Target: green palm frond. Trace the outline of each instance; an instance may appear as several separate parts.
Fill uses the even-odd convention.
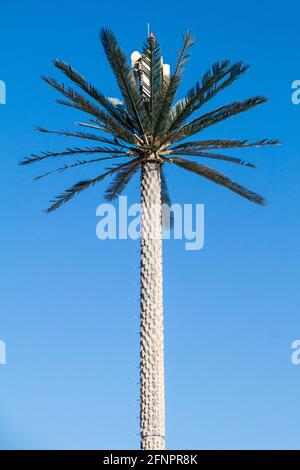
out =
[[[169,191],[166,177],[164,171],[163,165],[161,165],[160,173],[161,181],[161,193],[162,215],[162,226],[166,228],[167,229],[172,229],[174,226],[174,213],[169,210],[172,205],[171,199]]]
[[[66,97],[71,101],[59,100],[56,101],[60,104],[77,109],[95,117],[95,118],[101,122],[103,127],[106,132],[113,134],[126,141],[134,144],[134,138],[132,132],[128,131],[124,126],[120,126],[117,121],[108,114],[102,110],[98,106],[91,102],[79,93],[71,88],[64,88],[66,87],[53,78],[47,77],[42,77],[43,80],[52,87],[59,91]]]
[[[178,55],[178,59],[175,68],[174,72],[171,76],[169,82],[163,87],[162,102],[159,110],[155,119],[154,138],[158,135],[165,125],[165,122],[168,117],[171,108],[176,94],[182,80],[184,68],[189,59],[191,54],[190,50],[194,43],[194,39],[191,32],[187,32],[183,37],[183,45]]]
[[[128,146],[121,142],[116,138],[112,139],[108,139],[108,138],[103,136],[84,132],[75,132],[67,130],[53,131],[55,130],[49,130],[43,127],[40,126],[36,128],[39,132],[57,135],[62,136],[73,137],[101,142],[115,146],[119,146],[122,150],[124,148],[129,149],[133,149],[133,147]]]
[[[218,123],[230,117],[246,111],[258,105],[265,103],[268,99],[266,97],[259,96],[253,97],[240,102],[235,102],[229,105],[223,106],[213,111],[207,113],[182,126],[181,128],[175,131],[165,138],[163,142],[167,142],[171,143],[182,140],[189,137],[202,130],[208,127]]]
[[[171,110],[164,131],[164,133],[175,130],[176,129],[185,122],[188,117],[211,99],[219,92],[230,85],[248,70],[249,66],[240,62],[230,65],[230,60],[224,60],[215,63],[202,77],[201,83],[197,82],[194,87],[190,89],[185,98],[181,99]]]
[[[143,81],[142,86],[142,93],[146,91],[145,108],[146,108],[150,125],[149,131],[153,135],[154,127],[154,120],[160,105],[160,97],[163,79],[163,73],[162,60],[159,42],[154,38],[148,38],[144,44],[141,64],[143,77],[144,75],[149,83],[149,87],[142,78]],[[144,87],[147,90],[143,90]]]
[[[251,201],[261,205],[265,205],[266,201],[263,197],[256,193],[236,183],[226,176],[219,172],[210,168],[195,162],[180,158],[174,157],[170,159],[163,158],[164,160],[169,162],[174,163],[178,166],[184,168],[184,169],[197,174],[215,183],[223,186],[245,198]]]
[[[209,149],[232,148],[237,148],[258,147],[272,145],[279,145],[280,141],[276,139],[262,139],[254,142],[250,142],[247,140],[227,140],[221,139],[217,140],[211,139],[213,140],[207,140],[193,141],[180,144],[169,149],[176,153],[176,151],[193,150],[197,151],[198,150]]]
[[[119,169],[107,188],[105,192],[105,199],[110,202],[116,199],[122,192],[128,184],[130,180],[140,167],[140,159],[136,159],[131,162],[128,162],[127,165]]]
[[[123,167],[127,166],[129,163],[131,164],[132,162],[127,162],[112,168],[108,168],[106,172],[92,179],[80,181],[59,195],[52,201],[54,203],[44,212],[49,213],[54,211],[67,202],[86,189],[87,189],[104,180],[104,178],[118,171]]]
[[[252,163],[243,159],[238,158],[225,155],[208,152],[197,150],[199,151],[193,150],[185,150],[181,151],[175,151],[171,153],[175,155],[195,156],[212,159],[225,161],[253,168],[256,168],[255,164]]]
[[[133,71],[129,66],[123,51],[120,47],[116,38],[112,31],[106,28],[102,28],[100,32],[100,38],[105,53],[110,64],[118,84],[126,106],[136,130],[142,134],[145,133],[143,125],[144,111],[145,113],[143,102],[138,90]]]
[[[21,160],[20,165],[27,165],[39,162],[49,158],[53,158],[62,157],[80,154],[88,154],[101,153],[105,153],[117,156],[127,156],[127,154],[116,149],[112,149],[103,147],[87,147],[83,148],[68,148],[61,152],[53,152],[47,151],[43,152],[39,155],[33,155],[30,157],[26,157],[22,162]]]
[[[115,122],[111,122],[108,124],[103,123],[103,118],[101,123],[101,120],[95,116],[97,118],[95,119],[90,118],[89,121],[96,123],[98,130],[111,135],[119,139],[128,144],[135,144],[136,140],[133,133],[129,132],[125,127],[119,126],[119,124]],[[58,103],[69,107],[85,111],[80,105],[63,100],[57,100]],[[95,125],[90,127],[96,128]],[[84,123],[80,123],[81,126]]]
[[[122,108],[122,112],[118,107],[114,105],[112,101],[108,98],[94,86],[85,80],[83,76],[77,72],[68,64],[60,60],[53,60],[53,64],[75,83],[81,87],[85,92],[99,103],[119,124],[125,126],[129,131],[134,131],[134,127],[130,117],[126,110]]]
[[[52,78],[53,77],[42,76],[42,79],[49,85],[61,93],[73,103],[79,109],[93,116],[94,116],[106,125],[109,125],[111,121],[110,120],[109,116],[104,113],[99,106],[93,103],[86,98],[78,92],[69,87],[67,89],[63,83],[59,83],[56,79]],[[59,104],[62,100],[58,100]],[[65,104],[65,100],[61,103]]]
[[[115,160],[119,158],[124,158],[124,156],[117,157],[113,157],[112,156],[108,157],[104,157],[87,160],[77,160],[75,163],[71,164],[66,164],[62,167],[51,170],[43,174],[37,176],[32,179],[36,181],[55,173],[61,173],[69,169],[74,168],[80,166],[107,160]]]
[[[86,189],[90,187],[103,180],[109,173],[107,172],[93,179],[80,181],[55,198],[52,202],[53,204],[44,212],[49,213],[54,211],[67,202]]]

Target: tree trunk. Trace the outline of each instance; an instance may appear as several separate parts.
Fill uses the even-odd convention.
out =
[[[140,280],[141,284],[140,301],[141,306],[140,319],[140,413],[141,449],[148,450],[165,450],[165,414],[164,391],[164,343],[163,320],[162,265],[161,211],[161,190],[160,163],[149,161],[143,165],[141,173],[141,257]]]

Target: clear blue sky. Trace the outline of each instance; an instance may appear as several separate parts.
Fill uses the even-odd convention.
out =
[[[127,54],[140,47],[145,37],[147,20],[161,42],[165,62],[174,63],[182,32],[192,29],[197,39],[181,92],[187,90],[216,59],[243,59],[252,65],[251,70],[233,86],[213,101],[207,109],[258,94],[266,94],[270,99],[268,104],[219,124],[205,133],[206,138],[280,138],[285,144],[279,148],[245,150],[238,154],[255,162],[260,169],[237,168],[228,164],[214,166],[266,196],[270,204],[263,209],[211,183],[176,169],[167,172],[173,202],[196,202],[205,204],[205,247],[200,252],[185,251],[183,241],[164,242],[167,429],[167,447],[175,449],[202,449],[300,448],[299,405],[300,367],[291,364],[291,341],[300,338],[299,253],[299,141],[300,107],[291,104],[291,82],[300,78],[299,59],[299,5],[296,0],[279,4],[271,1],[247,2],[217,0],[213,3],[192,0],[179,7],[172,1],[154,1],[143,7],[141,2],[59,1],[18,1],[1,5],[1,59],[0,78],[7,84],[7,105],[0,106],[1,250],[0,338],[7,343],[7,365],[0,367],[0,448],[5,449],[132,449],[138,447],[138,270],[139,264],[138,241],[99,241],[95,234],[97,205],[102,202],[103,184],[86,192],[52,215],[41,214],[51,198],[77,180],[95,173],[95,169],[65,173],[34,184],[31,178],[49,165],[21,169],[16,163],[31,153],[61,148],[76,142],[35,133],[37,124],[54,129],[71,128],[81,114],[55,104],[57,93],[39,79],[42,74],[59,75],[50,62],[52,58],[60,58],[70,63],[111,97],[117,95],[116,87],[98,40],[99,27],[106,26],[114,29]],[[138,199],[138,182],[135,178],[128,191],[132,203]]]

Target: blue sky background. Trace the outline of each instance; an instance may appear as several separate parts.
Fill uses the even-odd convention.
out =
[[[174,63],[182,32],[192,29],[197,39],[181,92],[187,90],[216,59],[243,59],[252,65],[251,70],[233,86],[214,99],[207,109],[258,94],[270,96],[268,104],[224,122],[204,132],[207,138],[280,138],[284,143],[282,147],[231,151],[255,162],[260,169],[238,168],[225,163],[212,165],[268,197],[269,206],[261,208],[218,186],[175,168],[167,171],[173,202],[205,203],[205,247],[200,252],[185,251],[183,241],[164,242],[164,257],[167,430],[167,447],[174,449],[300,449],[299,404],[300,366],[291,365],[291,342],[300,338],[299,251],[299,139],[300,107],[291,104],[291,82],[300,78],[299,59],[299,4],[295,1],[278,4],[271,1],[245,2],[216,0],[213,4],[193,0],[180,6],[170,1],[154,1],[143,7],[141,2],[62,1],[57,2],[17,1],[1,5],[1,59],[0,78],[7,84],[7,105],[0,106],[1,250],[0,338],[7,343],[7,365],[0,367],[0,449],[133,449],[138,447],[138,241],[99,241],[95,236],[97,204],[101,204],[104,184],[89,190],[52,215],[41,214],[52,197],[78,180],[96,174],[97,169],[75,170],[35,183],[31,181],[33,176],[52,167],[50,163],[25,169],[16,164],[27,155],[44,150],[60,149],[78,142],[53,136],[40,135],[34,131],[37,124],[53,129],[72,128],[82,114],[56,104],[57,93],[40,80],[42,73],[61,78],[50,62],[52,58],[60,58],[68,62],[111,97],[118,93],[99,42],[98,33],[100,26],[112,27],[126,52],[139,49],[146,35],[147,20],[161,42],[165,62]],[[138,178],[128,188],[129,201],[138,201]]]

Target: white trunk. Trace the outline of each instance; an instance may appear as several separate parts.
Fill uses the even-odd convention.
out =
[[[165,414],[164,381],[164,343],[163,320],[162,263],[161,214],[161,189],[160,164],[155,162],[148,162],[143,165],[141,176],[141,202],[142,206],[141,225],[141,290],[140,337],[140,417],[141,439],[141,449],[148,450],[165,450]]]

